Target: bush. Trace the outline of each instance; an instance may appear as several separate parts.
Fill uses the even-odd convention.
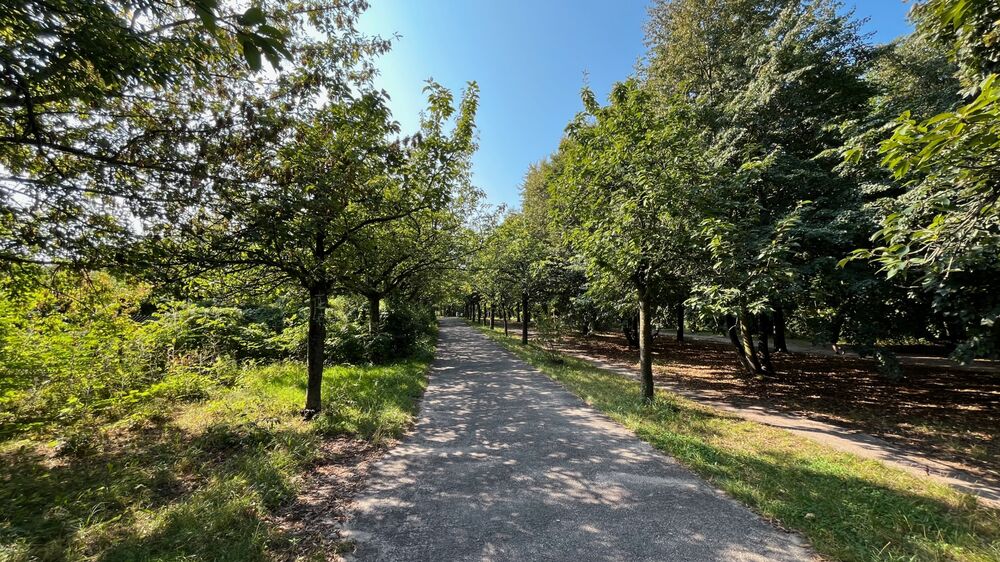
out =
[[[326,344],[327,364],[342,364],[383,363],[410,356],[416,351],[418,344],[433,331],[435,324],[434,313],[430,308],[401,302],[390,302],[387,312],[383,313],[380,323],[383,331],[373,336],[369,332],[364,303],[360,300],[340,297],[332,303],[327,316],[328,326]],[[303,343],[302,359],[305,359],[304,346],[306,331],[304,325],[299,333]]]
[[[356,364],[368,362],[367,338],[368,340],[367,328],[358,323],[350,322],[335,326],[327,332],[326,347],[327,363],[332,364],[343,363]]]
[[[388,344],[381,347],[371,346],[385,355],[369,355],[375,360],[382,360],[399,358],[411,355],[422,340],[433,332],[436,320],[433,310],[429,307],[402,302],[390,302],[389,310],[382,320],[381,325],[385,334],[390,338]]]
[[[29,275],[0,279],[0,436],[89,423],[97,419],[121,419],[141,411],[156,411],[154,406],[206,399],[215,387],[232,385],[243,363],[306,360],[306,310],[275,305],[244,307],[219,306],[213,303],[172,302],[155,307],[150,286],[126,282],[100,271],[81,274],[37,268]],[[327,358],[329,364],[382,363],[411,355],[433,326],[434,315],[428,308],[391,302],[383,319],[384,332],[370,336],[364,301],[340,296],[332,300],[328,312]]]
[[[259,313],[261,309],[252,308],[246,310],[230,307],[202,306],[192,303],[172,303],[168,309],[154,316],[155,334],[159,346],[177,351],[209,351],[216,356],[229,356],[239,359],[277,359],[283,354],[275,337],[281,329],[274,330],[274,318]]]
[[[72,273],[37,268],[32,274],[0,281],[0,412],[0,433],[9,434],[52,425],[65,426],[84,421],[88,415],[118,418],[143,402],[196,400],[204,398],[211,386],[231,384],[239,361],[278,359],[284,354],[274,326],[282,327],[274,307],[243,309],[172,302],[150,316],[151,288],[142,284],[126,283],[104,272]]]

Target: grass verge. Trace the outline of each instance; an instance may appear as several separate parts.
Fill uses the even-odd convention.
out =
[[[312,423],[303,422],[299,416],[306,378],[304,366],[295,363],[240,369],[234,385],[212,389],[205,400],[185,405],[155,404],[117,422],[77,429],[56,442],[37,438],[0,443],[0,507],[0,561],[97,560],[110,561],[175,560],[250,561],[298,558],[325,559],[320,552],[296,548],[297,537],[283,531],[274,514],[295,499],[303,471],[318,459],[324,437],[346,435],[377,442],[400,435],[411,422],[426,382],[426,372],[432,353],[429,346],[418,357],[387,365],[330,367],[324,372],[324,413]]]
[[[767,518],[804,535],[821,555],[840,560],[941,560],[1000,561],[1000,512],[980,506],[975,499],[943,485],[847,453],[843,453],[791,434],[712,409],[661,390],[652,405],[642,405],[638,383],[574,358],[550,352],[534,344],[523,346],[499,332],[476,326],[493,339],[661,451],[671,455],[705,479]]]

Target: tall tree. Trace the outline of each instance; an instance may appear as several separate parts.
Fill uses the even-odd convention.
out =
[[[321,409],[321,383],[324,364],[325,310],[330,294],[347,289],[347,282],[357,282],[359,277],[348,277],[357,249],[365,247],[369,237],[392,234],[380,229],[400,221],[419,220],[426,214],[448,210],[474,145],[474,116],[478,93],[473,83],[456,111],[451,92],[434,83],[427,85],[428,106],[419,135],[401,140],[397,123],[392,120],[385,96],[349,72],[331,72],[340,66],[320,49],[298,75],[242,106],[240,121],[222,143],[228,159],[218,158],[213,180],[200,208],[178,210],[179,221],[156,225],[156,260],[177,265],[181,274],[211,269],[259,268],[293,284],[309,295],[308,380],[305,413],[310,417]],[[377,287],[386,292],[395,285]]]
[[[563,170],[552,195],[569,246],[585,258],[592,277],[599,272],[630,288],[639,312],[639,354],[643,398],[651,401],[654,396],[652,369],[652,318],[658,304],[654,299],[659,286],[680,281],[684,261],[690,257],[697,216],[698,189],[702,181],[700,136],[691,128],[690,118],[681,104],[666,109],[656,106],[649,93],[634,79],[613,86],[609,105],[602,107],[589,89],[583,92],[584,110],[571,124],[562,151]]]
[[[883,165],[892,172],[903,192],[892,202],[876,236],[880,246],[855,252],[852,257],[874,259],[889,277],[905,277],[917,283],[922,291],[932,296],[933,308],[945,317],[953,336],[962,342],[955,355],[963,360],[1000,351],[1000,262],[997,258],[1000,253],[1000,160],[1000,77],[1000,49],[997,45],[996,6],[986,1],[930,0],[914,6],[917,31],[921,39],[944,47],[954,65],[964,99],[958,107],[929,117],[924,106],[914,104],[898,118],[894,132],[879,145]],[[858,163],[865,157],[865,147],[855,145],[844,151],[849,163]]]
[[[767,356],[772,313],[779,317],[795,301],[823,300],[823,308],[833,308],[830,339],[836,341],[838,320],[852,304],[835,290],[819,296],[811,288],[841,285],[829,278],[840,274],[835,256],[845,253],[864,231],[853,220],[862,203],[854,183],[835,173],[836,159],[819,155],[843,142],[834,125],[861,114],[870,94],[861,72],[872,53],[860,34],[859,24],[834,1],[776,0],[756,3],[746,0],[667,0],[653,4],[647,35],[650,46],[649,83],[667,99],[680,95],[691,101],[699,124],[708,131],[716,174],[707,195],[713,198],[704,227],[704,240],[715,255],[712,267],[703,269],[691,301],[705,312],[730,314],[738,321],[729,325],[744,365],[755,374],[769,371]],[[764,349],[752,340],[755,329]]]

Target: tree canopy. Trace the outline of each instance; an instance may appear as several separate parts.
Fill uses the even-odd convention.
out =
[[[540,165],[531,167],[522,188],[522,212],[512,214],[491,234],[478,290],[499,299],[493,274],[519,261],[495,249],[526,247],[523,236],[529,233],[536,266],[518,265],[518,272],[539,271],[557,255],[561,274],[545,273],[560,288],[534,301],[547,318],[559,317],[584,330],[621,324],[628,340],[638,344],[643,378],[650,384],[646,335],[675,322],[682,338],[684,318],[729,334],[745,372],[759,377],[775,374],[769,353],[786,350],[786,330],[825,345],[849,342],[879,360],[885,374],[898,375],[898,364],[886,347],[893,342],[920,340],[945,344],[963,361],[996,353],[998,224],[996,179],[997,103],[995,9],[987,2],[932,0],[916,3],[911,14],[917,31],[888,45],[872,45],[851,11],[835,0],[660,0],[650,7],[647,28],[648,63],[613,89],[605,107],[585,88],[582,113],[568,124],[561,147]]]

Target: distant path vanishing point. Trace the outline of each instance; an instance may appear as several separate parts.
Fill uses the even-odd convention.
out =
[[[344,533],[356,543],[355,560],[414,561],[493,560],[554,560],[578,562],[590,560],[731,560],[776,561],[809,560],[816,557],[798,536],[777,529],[578,399],[565,389],[457,319],[442,320],[437,359],[433,363],[419,421],[411,435],[376,464],[348,522]]]

